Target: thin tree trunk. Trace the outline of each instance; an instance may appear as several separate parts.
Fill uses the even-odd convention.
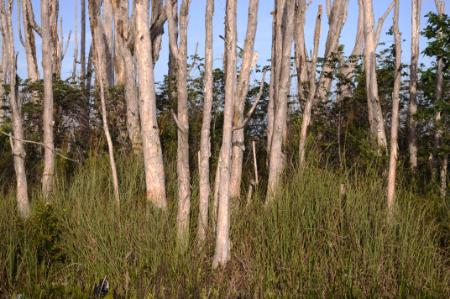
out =
[[[110,82],[110,86],[114,85],[114,59],[115,55],[114,42],[114,16],[112,4],[112,0],[103,0],[103,22],[102,22],[104,29],[105,43],[107,47],[107,52],[110,56],[107,60],[106,71],[108,74],[108,78],[112,78],[112,82]]]
[[[286,3],[282,0],[277,3],[277,37],[277,44],[279,44],[278,38],[281,40],[282,47],[281,51],[277,50],[276,55],[280,57],[276,67],[275,96],[275,111],[269,163],[269,173],[267,199],[271,200],[276,192],[280,182],[281,177],[285,167],[285,159],[284,147],[286,140],[287,118],[287,105],[290,83],[290,60],[293,37],[294,19],[295,9],[293,0]]]
[[[105,137],[107,142],[111,171],[113,184],[114,196],[116,203],[118,204],[120,203],[119,188],[118,178],[115,160],[114,155],[114,150],[107,119],[107,114],[105,96],[105,90],[104,86],[106,81],[102,78],[101,79],[102,71],[101,69],[106,66],[100,63],[101,60],[100,57],[102,53],[97,47],[97,57],[96,59],[97,63],[95,64],[99,70],[98,75],[97,73],[98,78],[98,82],[100,89],[100,94],[102,114],[102,120]]]
[[[78,1],[74,1],[74,13],[75,17],[74,24],[74,44],[75,42],[74,48],[74,52],[72,72],[72,77],[74,81],[77,77],[77,72],[78,52]]]
[[[304,110],[300,134],[299,149],[299,166],[302,167],[304,166],[307,131],[309,124],[311,120],[311,116],[312,108],[316,92],[316,68],[321,29],[322,7],[323,6],[319,5],[316,19],[314,35],[314,44],[311,64],[309,83],[309,92],[308,96]]]
[[[236,127],[240,127],[244,119],[244,112],[252,64],[256,54],[254,51],[254,47],[257,25],[257,19],[259,0],[250,0],[248,8],[248,18],[247,29],[244,48],[242,61],[242,65],[240,70],[237,87],[237,94],[234,105],[235,105],[234,111],[233,126]],[[245,146],[245,128],[233,130],[232,147],[231,177],[230,180],[230,198],[239,198],[241,192],[242,170]]]
[[[277,39],[277,18],[278,4],[277,0],[274,0],[274,10],[272,13],[272,35],[271,58],[271,74],[269,88],[269,97],[267,117],[268,121],[267,128],[267,142],[266,155],[267,155],[266,162],[269,166],[270,159],[270,155],[272,140],[274,124],[275,110],[275,89],[277,74],[276,76],[277,55],[276,57]]]
[[[30,17],[33,13],[33,9],[30,0],[22,0],[23,23],[24,29],[25,49],[27,64],[27,68],[28,78],[32,80],[33,82],[39,80],[38,66],[36,54],[36,46],[33,26],[31,21],[30,23]]]
[[[121,60],[116,66],[120,65],[121,71],[116,71],[117,76],[116,77],[118,83],[120,84],[122,79],[125,89],[125,98],[127,110],[126,114],[128,135],[134,152],[139,153],[142,151],[142,143],[139,113],[139,108],[136,81],[136,68],[132,51],[128,45],[132,37],[128,34],[129,23],[128,10],[128,1],[124,0],[119,1],[114,1],[113,5],[116,23],[115,30],[116,34],[115,37],[117,42],[116,53],[116,61]],[[124,71],[123,78],[121,74]]]
[[[12,127],[12,136],[10,139],[13,156],[17,187],[16,193],[17,207],[20,217],[25,218],[29,217],[30,213],[30,205],[27,190],[27,181],[25,167],[25,157],[26,155],[23,143],[23,129],[21,111],[18,99],[18,91],[16,85],[16,60],[11,16],[12,12],[12,1],[8,1],[5,9],[5,3],[3,0],[0,7],[1,11],[2,35],[3,51],[7,51],[7,55],[2,56],[7,58],[8,62],[4,61],[5,65],[7,65],[5,75],[9,72],[9,82],[10,88],[9,97],[9,102],[11,111]]]
[[[436,103],[442,102],[443,98],[444,78],[443,74],[444,66],[444,62],[442,57],[439,57],[437,62],[436,81]],[[439,170],[440,178],[440,196],[445,199],[447,191],[447,183],[448,161],[448,155],[446,154],[441,158],[440,165],[440,172]],[[441,114],[441,109],[438,109],[435,116],[435,126],[436,130],[435,135],[435,144],[438,151],[442,148],[442,138],[443,132],[441,126],[442,117]],[[443,15],[445,10],[445,2],[441,0],[435,0],[437,11],[439,15]]]
[[[399,0],[395,0],[395,6],[393,22],[393,27],[395,42],[395,59],[394,82],[392,97],[392,113],[391,136],[388,179],[387,196],[387,204],[389,213],[392,214],[394,205],[395,195],[396,169],[398,150],[398,138],[399,116],[400,89],[401,81],[401,35],[399,31],[399,26],[398,22],[399,14]]]
[[[81,27],[80,48],[80,58],[81,72],[80,76],[81,78],[82,86],[85,86],[86,76],[86,0],[80,0],[81,2]]]
[[[372,0],[363,0],[364,16],[365,21],[364,27],[365,37],[364,60],[366,79],[366,86],[368,106],[369,122],[371,130],[371,134],[376,140],[378,147],[385,149],[387,148],[387,142],[382,112],[378,92],[378,87],[376,71],[376,46],[379,34],[374,31],[374,21]]]
[[[61,47],[60,43],[62,42],[59,38],[58,31],[59,9],[59,0],[47,0],[46,2],[48,5],[46,9],[48,15],[46,16],[49,20],[49,26],[50,38],[52,46],[51,50],[52,58],[52,73],[58,76],[60,75],[61,66],[60,59],[61,55],[60,51]],[[41,10],[41,19],[42,17],[42,8]],[[40,25],[43,27],[43,24]],[[41,3],[42,6],[42,0]]]
[[[190,0],[183,0],[181,6],[179,18],[179,44],[174,30],[175,24],[173,16],[173,11],[179,11],[172,8],[169,1],[167,8],[167,15],[169,27],[169,42],[171,51],[177,62],[177,72],[176,76],[178,100],[177,111],[178,138],[177,159],[178,202],[177,225],[177,236],[182,248],[186,248],[189,240],[189,232],[190,192],[189,148],[189,130],[188,107],[187,78],[187,31]]]
[[[226,6],[225,29],[225,59],[226,63],[225,68],[225,100],[223,130],[222,142],[219,159],[217,175],[219,176],[218,185],[218,205],[217,218],[216,241],[215,251],[213,261],[213,268],[226,265],[230,258],[230,238],[229,234],[230,228],[230,195],[229,191],[231,170],[232,138],[233,128],[233,119],[234,105],[236,90],[236,49],[237,43],[236,38],[236,24],[237,4],[237,0],[226,0]]]
[[[149,21],[149,0],[138,0],[135,5],[136,19],[136,27],[135,50],[137,61],[137,70],[140,87],[140,97],[139,110],[141,126],[144,161],[144,166],[146,178],[147,198],[150,201],[157,207],[165,210],[167,207],[164,170],[163,159],[156,113],[156,102],[152,54],[152,46],[150,38]]]
[[[214,12],[214,0],[207,0],[205,15],[205,61],[204,84],[204,95],[203,112],[201,133],[200,148],[199,175],[199,212],[197,237],[200,244],[204,242],[208,225],[208,216],[210,192],[210,166],[209,162],[211,155],[211,142],[210,138],[212,105],[213,101],[213,25],[212,21]]]
[[[42,65],[44,76],[44,92],[43,125],[43,143],[45,144],[44,155],[44,167],[42,181],[42,190],[45,197],[49,196],[53,189],[54,171],[54,164],[55,162],[54,151],[53,112],[53,94],[52,69],[53,57],[52,59],[53,48],[50,22],[52,19],[52,15],[49,11],[49,0],[41,0],[41,15],[42,37]]]
[[[412,171],[415,172],[417,167],[417,145],[416,128],[417,124],[415,119],[417,111],[417,90],[419,49],[421,8],[422,2],[421,0],[412,0],[411,30],[411,54],[410,75],[409,94],[410,94],[408,110],[408,140],[409,160],[409,164]]]
[[[307,58],[304,33],[305,21],[307,6],[306,0],[298,0],[296,7],[296,13],[295,20],[296,24],[294,29],[295,45],[295,60],[297,75],[297,89],[298,97],[300,104],[305,98],[303,85],[308,79],[307,63]]]
[[[151,26],[150,28],[152,44],[152,56],[154,64],[158,61],[160,52],[161,50],[162,38],[164,31],[164,24],[167,18],[164,8],[163,1],[161,0],[152,0],[152,7]]]

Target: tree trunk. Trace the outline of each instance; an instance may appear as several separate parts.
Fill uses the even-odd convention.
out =
[[[398,141],[399,115],[400,89],[401,81],[401,35],[399,31],[399,26],[398,22],[399,14],[399,0],[395,0],[395,6],[393,22],[393,27],[395,42],[395,63],[394,78],[395,78],[392,96],[392,113],[391,136],[388,179],[387,196],[387,204],[389,213],[392,214],[394,205],[395,195],[396,169],[398,150]]]
[[[55,161],[54,152],[54,137],[53,126],[54,122],[53,113],[53,97],[52,66],[53,60],[52,56],[53,50],[51,26],[50,22],[53,14],[51,12],[54,7],[49,5],[49,0],[41,0],[41,15],[42,37],[42,65],[44,77],[43,130],[43,142],[45,146],[44,153],[44,167],[42,181],[42,190],[45,197],[49,196],[53,189],[54,171],[54,165]],[[58,2],[54,1],[53,5]]]
[[[115,55],[114,42],[114,17],[112,4],[112,0],[103,0],[103,23],[105,38],[105,42],[107,49],[106,53],[109,53],[109,59],[107,59],[106,71],[108,74],[108,78],[112,78],[111,86],[114,85],[115,80],[114,79],[114,59]]]
[[[443,68],[444,70],[444,61],[442,57],[439,57],[437,62],[436,81],[436,103],[440,103],[443,99],[444,77]],[[448,158],[447,154],[441,158],[440,165],[440,172],[439,170],[440,178],[440,195],[443,199],[446,197],[447,187],[447,176]],[[435,116],[435,126],[436,130],[435,135],[435,145],[438,152],[442,146],[442,138],[443,132],[441,126],[442,117],[441,114],[441,109],[438,109]],[[437,9],[439,15],[443,15],[445,10],[445,1],[435,0]]]
[[[124,0],[119,1],[114,1],[113,5],[116,23],[115,29],[116,33],[117,48],[116,49],[116,61],[121,59],[120,68],[123,68],[123,78],[119,75],[122,71],[115,73],[118,74],[116,78],[119,84],[124,79],[125,96],[127,111],[126,117],[127,121],[127,129],[133,151],[139,154],[142,150],[142,143],[139,113],[139,108],[136,81],[136,68],[132,51],[128,45],[131,38],[128,33],[129,24],[128,9],[128,1]]]
[[[422,0],[412,0],[411,33],[411,54],[410,75],[409,94],[410,94],[408,110],[408,140],[409,160],[409,164],[412,171],[415,172],[417,167],[417,145],[416,128],[417,124],[415,119],[417,111],[417,92],[418,70],[419,48],[420,31],[421,5]]]
[[[233,123],[234,104],[236,91],[236,51],[237,41],[236,24],[237,4],[237,0],[226,0],[226,6],[225,29],[225,59],[226,63],[225,68],[225,100],[223,130],[222,142],[219,159],[217,175],[219,176],[218,183],[218,205],[217,218],[216,241],[215,251],[213,261],[213,268],[226,265],[230,258],[230,238],[229,234],[230,228],[230,195],[229,191],[230,181]]]
[[[47,0],[46,2],[48,5],[46,9],[48,15],[46,16],[49,20],[49,29],[51,42],[52,46],[51,51],[52,63],[51,68],[52,66],[52,73],[58,76],[60,75],[61,65],[61,58],[60,60],[61,55],[60,50],[61,48],[60,43],[63,41],[60,41],[58,33],[59,8],[59,0]],[[41,10],[41,19],[42,17],[42,8]],[[40,25],[43,27],[43,24]],[[42,6],[42,0],[41,3]]]
[[[80,76],[81,78],[82,86],[85,86],[86,76],[86,0],[80,0],[81,2],[81,27],[80,48],[80,58],[81,72]]]
[[[16,196],[18,213],[20,217],[25,218],[29,217],[30,213],[30,205],[27,190],[27,181],[25,169],[25,158],[26,154],[23,142],[24,137],[21,113],[21,108],[18,99],[18,91],[16,85],[16,60],[11,16],[12,12],[12,1],[9,1],[5,9],[5,3],[2,1],[0,9],[1,13],[2,33],[3,41],[2,39],[3,50],[8,53],[2,57],[7,58],[8,61],[4,61],[4,66],[6,66],[5,75],[9,72],[9,82],[10,88],[9,97],[9,102],[11,111],[12,129],[12,134],[10,138],[13,156],[17,187]]]
[[[240,127],[244,119],[244,112],[252,64],[256,54],[254,51],[254,44],[257,26],[257,19],[259,0],[250,0],[248,10],[248,19],[246,36],[242,61],[242,65],[240,70],[237,87],[237,93],[235,101],[233,124],[234,127]],[[230,180],[230,198],[239,198],[241,192],[242,170],[245,146],[245,128],[240,128],[242,129],[233,130],[232,147],[231,177]]]
[[[30,0],[22,0],[23,23],[24,29],[25,51],[27,63],[27,68],[28,78],[33,82],[39,80],[38,66],[36,54],[36,46],[35,41],[34,30],[32,24],[30,21],[30,15],[34,14],[32,6]]]
[[[322,7],[323,6],[319,5],[316,20],[314,35],[314,45],[311,64],[311,68],[309,73],[310,77],[309,92],[307,100],[305,106],[303,114],[300,136],[299,147],[299,164],[300,168],[304,166],[307,131],[309,124],[311,120],[311,116],[312,108],[316,92],[316,68],[321,29]]]
[[[151,31],[152,51],[152,56],[154,64],[158,61],[161,48],[162,38],[164,31],[164,24],[167,17],[164,9],[163,0],[152,0],[152,7],[151,12],[152,10],[150,33]]]
[[[200,147],[199,176],[199,212],[197,237],[200,244],[204,242],[208,225],[208,216],[210,192],[210,167],[209,162],[211,155],[211,142],[210,138],[211,120],[213,97],[213,25],[212,21],[214,12],[214,0],[207,0],[205,15],[205,61],[204,84],[204,97]]]
[[[364,27],[365,37],[364,60],[366,79],[366,86],[368,105],[369,122],[371,130],[371,134],[375,139],[379,147],[386,149],[387,147],[387,141],[385,132],[384,123],[378,92],[378,87],[376,71],[376,51],[377,37],[374,31],[374,21],[372,0],[363,0],[364,16],[365,22]]]
[[[140,87],[140,96],[139,110],[141,126],[145,173],[146,177],[147,199],[157,207],[165,210],[167,207],[165,183],[164,167],[156,113],[156,102],[152,54],[152,45],[150,40],[149,19],[149,0],[137,0],[135,5],[136,19],[136,28],[135,49],[137,61],[137,70]]]
[[[295,23],[296,23],[294,30],[295,44],[295,62],[297,74],[297,91],[300,104],[305,98],[303,87],[303,85],[308,79],[307,63],[307,58],[304,33],[305,21],[307,6],[306,0],[298,0],[298,3],[296,7]]]
[[[167,15],[169,27],[169,42],[171,51],[176,60],[177,65],[176,67],[177,71],[176,76],[178,100],[177,111],[178,138],[177,159],[178,200],[177,229],[177,236],[182,249],[188,247],[189,235],[190,190],[189,149],[189,130],[188,107],[187,78],[187,31],[190,0],[183,0],[181,6],[179,18],[179,44],[174,30],[175,24],[173,16],[174,10],[178,15],[178,10],[170,6],[170,1],[167,7]]]
[[[294,18],[295,9],[294,4],[295,1],[287,1],[279,0],[276,5],[277,13],[277,43],[275,55],[280,57],[276,67],[276,76],[274,90],[274,113],[273,128],[269,164],[269,173],[267,199],[271,200],[279,185],[281,177],[285,167],[285,158],[284,147],[286,140],[287,118],[287,105],[290,83],[290,58],[293,38]],[[282,45],[281,50],[278,49],[280,44]]]

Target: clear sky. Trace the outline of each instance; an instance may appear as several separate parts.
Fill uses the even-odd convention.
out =
[[[273,9],[273,0],[260,0],[260,4],[258,16],[258,27],[255,44],[255,49],[259,55],[259,64],[267,64],[267,60],[270,56],[271,44],[271,29],[272,19],[270,13]],[[206,0],[192,0],[189,21],[188,42],[189,54],[194,54],[198,42],[198,54],[204,57],[204,13]],[[80,21],[80,5],[79,0],[60,0],[60,14],[63,24],[64,34],[67,39],[68,32],[72,30],[72,38],[62,68],[62,76],[66,77],[71,73],[73,58],[73,47],[74,43],[73,36],[76,11]],[[215,0],[214,29],[214,56],[217,66],[221,65],[221,59],[223,52],[223,41],[218,37],[223,34],[225,8],[226,0]],[[403,61],[408,63],[410,54],[411,10],[411,0],[400,0],[400,30],[404,39],[403,48]],[[350,0],[347,22],[344,26],[340,41],[345,47],[347,53],[353,48],[355,37],[358,13],[357,0]],[[308,9],[306,19],[305,34],[307,51],[311,51],[312,38],[317,7],[320,3],[325,7],[325,0],[313,0]],[[248,0],[238,0],[238,42],[242,47],[246,29]],[[14,10],[14,22],[16,38],[16,49],[19,53],[18,69],[20,76],[26,76],[26,62],[23,48],[18,40],[17,13],[17,0],[16,0]],[[161,80],[167,70],[168,42],[165,34],[163,41],[163,45],[160,58],[155,67],[156,80]],[[375,21],[384,13],[391,0],[373,0],[374,5]],[[422,0],[422,13],[421,28],[425,25],[426,20],[425,15],[431,11],[436,12],[434,0]],[[381,40],[388,41],[392,38],[384,34],[392,24],[392,11],[384,23]],[[327,19],[325,16],[322,21],[322,32],[320,53],[322,53],[328,28]],[[40,0],[32,0],[37,22],[40,20]],[[41,39],[37,37],[38,58],[40,62],[40,52]],[[449,14],[450,2],[446,0],[446,13]],[[425,39],[421,37],[421,51],[426,44]],[[430,62],[421,55],[420,62]],[[90,44],[90,32],[88,27],[87,38]],[[78,24],[78,33],[80,27]]]

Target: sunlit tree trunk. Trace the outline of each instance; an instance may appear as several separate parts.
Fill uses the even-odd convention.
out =
[[[210,138],[212,105],[213,101],[213,25],[212,21],[214,12],[214,0],[207,0],[206,4],[205,19],[205,57],[204,86],[204,95],[203,112],[200,144],[199,165],[199,211],[197,236],[199,243],[203,243],[206,237],[206,233],[208,226],[208,216],[210,192],[210,166],[209,162],[211,155],[211,142]]]
[[[174,10],[178,15],[178,10],[173,9],[169,4],[166,11],[169,25],[169,42],[171,51],[176,60],[177,65],[176,67],[177,71],[176,76],[178,101],[177,108],[178,143],[177,154],[177,170],[178,192],[177,236],[182,248],[186,248],[189,240],[189,232],[190,192],[189,148],[189,130],[188,107],[187,78],[187,31],[190,0],[183,0],[181,4],[181,8],[179,16],[179,41],[177,40],[173,15]]]
[[[213,268],[226,265],[230,258],[230,194],[229,192],[231,169],[232,140],[234,103],[236,94],[236,49],[237,43],[236,38],[236,26],[237,0],[226,0],[226,6],[225,29],[225,80],[225,99],[223,129],[222,143],[219,158],[217,174],[219,176],[218,183],[218,206],[217,217],[216,240],[215,251],[213,261]]]
[[[51,51],[52,57],[52,73],[58,76],[60,75],[61,65],[61,55],[60,51],[61,47],[61,41],[58,34],[59,7],[59,0],[50,0],[46,1],[48,5],[46,10],[48,14],[47,16],[49,20],[49,25],[50,37],[52,45]],[[41,19],[42,17],[42,8],[41,10]],[[40,25],[43,27],[43,24]],[[41,21],[42,24],[42,18]]]
[[[116,53],[116,64],[121,70],[116,72],[116,82],[124,85],[125,91],[125,98],[127,110],[126,114],[128,135],[130,139],[133,150],[137,153],[141,152],[142,148],[141,128],[140,127],[139,111],[138,96],[136,82],[136,67],[133,54],[130,48],[134,48],[133,44],[130,45],[130,41],[133,37],[128,32],[129,24],[128,9],[129,5],[127,0],[113,1],[114,12],[116,25],[115,28],[116,35],[115,36],[117,42]]]
[[[366,77],[366,87],[368,106],[368,113],[371,135],[376,141],[378,147],[385,149],[387,148],[387,142],[384,123],[378,91],[378,87],[376,71],[376,55],[377,33],[375,32],[374,23],[373,7],[372,0],[363,0],[364,16],[364,35],[365,39],[364,54],[364,65]]]
[[[3,39],[2,42],[3,50],[8,54],[3,56],[8,61],[4,61],[5,74],[9,74],[9,80],[10,90],[8,98],[11,111],[12,133],[10,139],[13,156],[17,187],[16,193],[17,209],[20,217],[25,218],[29,217],[30,213],[30,205],[27,190],[27,181],[25,169],[25,157],[26,155],[23,142],[24,137],[21,112],[20,101],[18,101],[18,91],[16,85],[16,56],[14,44],[14,38],[12,30],[12,22],[11,17],[13,0],[6,1],[2,0],[0,9],[1,15],[2,35]]]
[[[247,29],[242,60],[242,64],[239,75],[237,86],[237,94],[235,100],[235,104],[233,122],[233,127],[240,127],[244,119],[244,112],[251,70],[257,54],[254,51],[254,44],[257,26],[257,19],[259,0],[249,0]],[[245,146],[244,141],[245,135],[244,128],[233,130],[232,149],[231,175],[230,184],[230,194],[231,198],[239,198],[241,192],[242,170]]]
[[[436,81],[436,104],[443,100],[444,76],[444,62],[442,57],[439,57],[437,62]],[[439,170],[440,178],[440,195],[443,199],[446,197],[447,189],[448,157],[447,153],[440,159],[440,172]],[[435,136],[435,144],[438,151],[442,148],[442,139],[443,131],[441,127],[442,117],[441,113],[441,109],[437,109],[435,117],[435,125],[436,129]],[[445,2],[441,0],[435,0],[436,5],[437,9],[439,15],[443,15],[445,10]]]
[[[54,171],[55,156],[54,155],[54,137],[53,126],[54,122],[53,109],[53,84],[52,79],[53,47],[50,22],[52,19],[51,14],[49,11],[49,0],[41,0],[41,15],[42,37],[42,65],[44,76],[44,87],[43,120],[43,142],[45,146],[44,151],[44,167],[42,181],[42,190],[45,197],[49,196],[53,189]],[[53,5],[58,2],[54,1]]]
[[[290,83],[290,60],[293,37],[294,23],[295,5],[295,1],[289,0],[288,1],[278,0],[276,6],[276,12],[277,22],[276,29],[277,33],[276,40],[275,55],[279,57],[275,70],[274,103],[274,111],[273,128],[269,164],[269,173],[267,199],[271,200],[279,185],[285,166],[285,149],[287,122],[287,106]]]
[[[409,164],[412,171],[415,172],[417,167],[417,145],[416,128],[417,124],[415,119],[417,111],[417,88],[418,74],[419,46],[420,32],[421,4],[422,0],[412,0],[411,29],[411,54],[410,75],[409,92],[408,123],[408,140],[409,160]]]
[[[388,184],[387,191],[387,204],[389,213],[392,213],[394,204],[395,195],[396,172],[398,149],[398,140],[399,114],[400,91],[401,79],[401,51],[402,53],[401,44],[401,35],[399,31],[399,26],[398,22],[399,14],[399,0],[395,0],[395,6],[393,22],[393,27],[395,42],[395,59],[394,82],[392,97],[392,113],[391,136],[389,160]]]
[[[297,88],[298,98],[300,102],[305,99],[303,84],[308,81],[307,61],[307,57],[306,50],[304,33],[305,23],[305,18],[306,14],[307,6],[306,0],[298,0],[296,5],[295,26],[294,30],[295,46],[295,60],[297,75]]]
[[[150,30],[151,34],[152,46],[152,56],[154,64],[158,61],[160,52],[161,50],[162,38],[164,31],[164,26],[166,19],[167,21],[167,16],[165,12],[164,5],[162,0],[152,0],[152,6],[151,25]]]
[[[316,19],[314,35],[314,43],[311,62],[311,68],[309,74],[309,92],[308,97],[306,101],[304,110],[303,115],[301,129],[300,133],[299,150],[299,163],[300,167],[303,167],[305,158],[305,152],[307,132],[308,127],[311,120],[311,114],[317,87],[316,80],[316,69],[321,29],[322,10],[322,6],[320,4],[318,10]]]
[[[27,70],[28,78],[32,81],[36,81],[39,79],[38,66],[36,52],[36,46],[33,26],[30,20],[34,15],[32,6],[30,0],[22,0],[21,5],[22,3],[23,21],[24,33],[25,51],[27,63]]]
[[[147,198],[150,201],[157,207],[163,209],[167,208],[164,168],[159,132],[156,114],[156,102],[152,55],[152,46],[150,38],[149,21],[149,0],[136,0],[135,8],[136,18],[136,26],[135,49],[137,64],[137,71],[140,88],[140,95],[139,110],[141,126],[144,161],[144,166],[146,178]]]
[[[112,4],[112,0],[103,0],[103,23],[105,38],[105,43],[107,47],[107,52],[111,56],[107,59],[106,72],[108,73],[108,77],[112,79],[112,86],[114,83],[114,59],[115,55],[114,42],[114,16]]]

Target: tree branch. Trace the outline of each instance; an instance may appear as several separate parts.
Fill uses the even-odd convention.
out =
[[[182,126],[177,117],[174,111],[171,108],[171,114],[173,119],[177,126],[178,130],[179,130],[184,133],[185,133],[189,130],[188,129]]]
[[[379,18],[376,30],[375,40],[376,44],[378,44],[380,37],[383,24],[385,20],[393,8],[395,3],[395,0],[393,0],[388,7],[384,14]]]

